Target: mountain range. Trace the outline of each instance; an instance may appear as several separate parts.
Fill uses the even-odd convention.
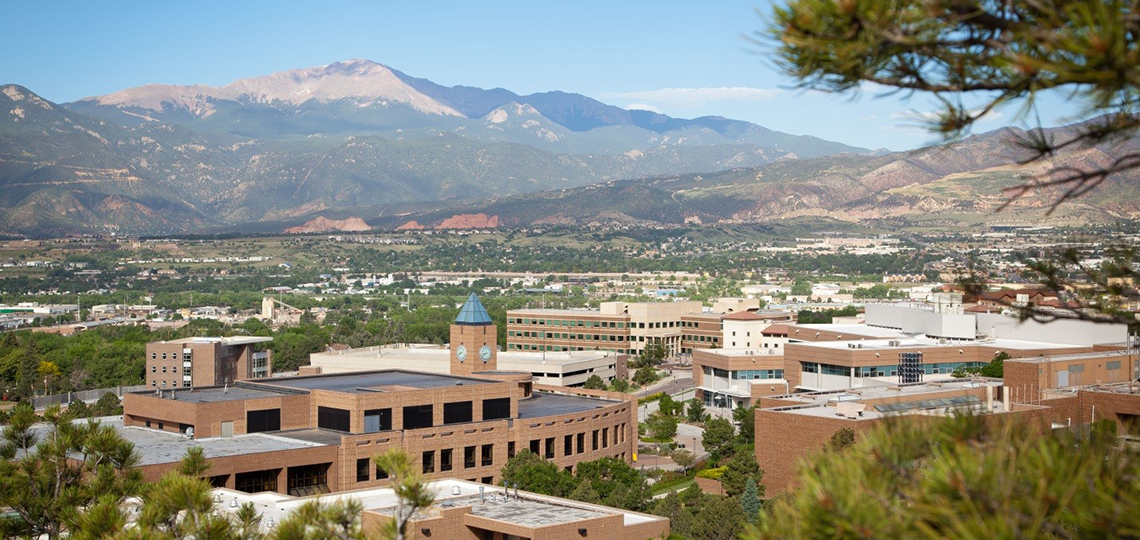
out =
[[[226,85],[148,85],[59,105],[16,83],[0,87],[0,234],[42,236],[87,233],[163,234],[214,231],[316,230],[339,223],[387,227],[618,223],[633,224],[760,221],[802,216],[886,221],[907,215],[976,214],[999,200],[991,192],[1026,172],[1009,168],[1019,160],[1001,139],[1011,132],[980,135],[950,149],[930,148],[904,153],[875,152],[817,138],[780,133],[749,122],[717,117],[682,119],[646,111],[622,109],[581,95],[557,91],[522,95],[500,88],[446,87],[364,59],[238,80]],[[1132,197],[1090,202],[1105,215],[1128,216],[1135,211]],[[1106,160],[1114,150],[1100,147],[1067,153],[1057,159]]]
[[[1140,172],[1134,171],[1112,176],[1087,195],[1052,208],[1064,192],[1061,188],[1034,190],[1003,208],[1009,199],[1007,189],[1046,174],[1053,167],[1091,168],[1108,166],[1123,153],[1140,152],[1140,139],[1064,150],[1051,159],[1024,163],[1031,155],[1018,144],[1028,133],[1014,127],[968,137],[955,143],[879,155],[845,154],[798,160],[782,160],[759,167],[745,167],[710,173],[695,173],[601,182],[583,186],[428,209],[370,219],[370,225],[383,228],[450,228],[460,216],[481,227],[490,220],[501,226],[675,226],[685,224],[727,224],[815,220],[822,227],[834,227],[837,222],[857,223],[892,230],[907,227],[958,227],[982,224],[1057,225],[1103,224],[1140,217]],[[1074,137],[1075,125],[1047,129],[1044,135],[1060,143]]]
[[[77,233],[167,234],[243,226],[260,222],[293,220],[322,211],[443,201],[465,201],[573,187],[602,181],[676,173],[703,172],[839,153],[865,153],[869,151],[809,136],[788,135],[746,122],[712,117],[687,120],[611,106],[578,94],[552,92],[522,96],[500,88],[444,87],[363,59],[239,80],[224,86],[149,85],[62,104],[53,103],[14,83],[0,87],[0,234],[44,236]]]

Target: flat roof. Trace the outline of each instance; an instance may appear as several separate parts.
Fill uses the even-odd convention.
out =
[[[974,341],[954,341],[950,340],[943,342],[935,338],[923,337],[904,337],[895,339],[874,339],[868,340],[796,342],[789,345],[816,347],[832,349],[851,349],[852,344],[865,349],[934,348],[957,348],[985,346],[1003,349],[1018,350],[1053,349],[1060,350],[1081,348],[1081,345],[1052,343],[998,338]],[[897,346],[891,344],[892,340],[899,342]]]
[[[385,391],[384,387],[405,387],[422,389],[497,383],[497,381],[451,375],[400,370],[383,370],[336,374],[264,379],[257,380],[257,385],[268,385],[306,390],[319,390],[350,393]]]
[[[1008,362],[1035,363],[1045,363],[1061,361],[1070,361],[1103,358],[1109,358],[1130,355],[1129,351],[1121,349],[1119,350],[1098,352],[1067,354],[1060,354],[1047,356],[1016,358],[1007,359]]]
[[[528,528],[534,528],[567,523],[618,514],[623,517],[623,524],[627,526],[664,520],[665,518],[561,498],[518,491],[519,498],[515,498],[515,490],[511,490],[508,498],[503,487],[486,485],[455,479],[442,479],[429,482],[428,489],[436,494],[435,505],[418,515],[428,516],[442,508],[472,506],[472,515]],[[346,500],[357,500],[366,510],[390,514],[398,501],[391,487],[382,487],[299,498],[277,493],[264,492],[251,494],[223,488],[214,489],[215,497],[223,501],[219,506],[222,511],[235,512],[246,502],[252,502],[263,516],[262,528],[267,530],[269,517],[277,524],[290,513],[307,502],[318,500],[326,504]],[[484,488],[484,503],[479,503],[479,491]],[[237,502],[232,506],[226,501]]]
[[[229,337],[191,337],[167,341],[161,343],[193,344],[220,343],[224,345],[243,345],[248,344],[270,342],[273,338],[269,337],[253,336],[233,336]]]
[[[135,426],[124,426],[122,416],[96,419],[102,425],[113,427],[124,439],[133,444],[140,459],[139,466],[144,466],[171,463],[181,460],[191,447],[202,447],[206,458],[214,458],[328,446],[326,443],[294,438],[280,434],[256,433],[224,438],[191,439],[184,435]],[[45,423],[34,428],[42,434],[50,429]]]
[[[201,387],[182,389],[162,389],[162,398],[191,403],[206,403],[258,399],[262,398],[279,397],[290,392],[284,391],[278,391],[269,387],[250,387],[240,382],[235,386]],[[158,397],[157,391],[152,390],[132,392],[139,395],[149,395]]]
[[[619,402],[588,397],[535,391],[530,399],[518,400],[518,419],[527,419],[591,411],[603,407],[614,405]]]
[[[933,383],[887,384],[857,388],[766,396],[765,398],[779,399],[785,402],[797,402],[792,406],[813,405],[823,405],[840,402],[856,402],[899,397],[921,399],[922,395],[990,386],[996,388],[1002,386],[1002,381],[986,379],[960,379]],[[783,409],[784,404],[770,409]]]
[[[854,336],[860,336],[892,338],[904,338],[908,335],[899,330],[865,325],[866,324],[839,324],[828,323],[824,324],[800,324],[790,325],[788,329],[788,334],[789,338],[796,339],[798,329],[801,334],[809,330],[833,332],[841,334],[850,334]]]
[[[783,357],[783,348],[764,348],[762,345],[757,347],[718,348],[717,349],[707,348],[696,349],[696,350],[722,356],[733,357],[770,357],[773,359],[778,359]]]

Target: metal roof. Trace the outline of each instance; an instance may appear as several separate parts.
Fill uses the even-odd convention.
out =
[[[472,292],[462,307],[460,312],[455,321],[456,324],[473,325],[492,325],[492,320],[481,302],[475,294]]]

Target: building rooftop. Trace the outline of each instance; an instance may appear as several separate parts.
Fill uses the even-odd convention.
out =
[[[987,387],[1000,388],[1002,381],[994,379],[958,379],[936,382],[901,384],[887,384],[850,389],[796,393],[779,396],[767,396],[771,398],[796,404],[773,407],[769,409],[818,416],[832,416],[838,413],[834,406],[839,403],[856,403],[889,399],[898,401],[880,410],[874,407],[868,407],[863,416],[871,419],[875,417],[872,413],[902,412],[948,405],[935,403],[924,396],[951,391]],[[954,406],[972,404],[977,404],[975,400],[966,400],[970,403],[953,404]],[[930,401],[926,406],[921,404]]]
[[[162,342],[164,343],[197,344],[220,343],[223,345],[234,346],[258,343],[263,343],[272,341],[272,337],[248,336],[234,336],[230,337],[192,337]]]
[[[982,346],[1013,350],[1026,350],[1053,349],[1061,351],[1080,347],[1076,345],[1007,339],[990,339],[975,341],[941,341],[937,338],[922,337],[904,337],[892,339],[875,339],[851,341],[834,341],[798,342],[789,345],[816,347],[831,349],[851,349],[853,344],[856,348],[869,349],[930,348],[940,347],[947,348],[966,348]]]
[[[468,325],[488,325],[492,324],[492,320],[481,302],[475,294],[471,293],[462,307],[459,314],[455,320],[455,324]]]
[[[519,491],[517,500],[513,489],[507,498],[504,488],[454,479],[430,481],[427,488],[437,494],[434,506],[421,515],[430,515],[443,508],[471,506],[473,515],[501,522],[508,526],[535,528],[581,521],[611,515],[622,515],[625,526],[664,520],[664,518],[570,500]],[[252,494],[221,488],[214,489],[216,500],[235,501],[236,505],[220,504],[222,511],[235,511],[246,502],[252,502],[264,519],[261,526],[266,527],[269,517],[278,523],[291,512],[307,502],[317,500],[327,504],[344,500],[357,500],[366,510],[390,514],[398,501],[392,489],[385,487],[335,493],[303,498],[296,498],[281,494],[264,492]],[[484,488],[484,502],[480,504],[479,489]]]
[[[703,352],[721,356],[732,357],[770,357],[774,360],[783,359],[783,349],[777,348],[765,348],[760,346],[747,348],[740,347],[736,348],[719,348],[713,349],[709,348],[699,349],[695,349]]]
[[[599,408],[614,405],[614,401],[588,397],[540,392],[535,391],[530,399],[518,400],[518,419],[529,419],[550,416],[590,411]]]
[[[871,326],[863,324],[798,324],[788,328],[788,337],[793,339],[810,337],[808,331],[827,332],[833,332],[844,335],[850,334],[853,339],[860,337],[897,338],[904,338],[908,335],[898,330]]]
[[[287,392],[267,387],[252,387],[242,382],[240,382],[232,386],[218,386],[200,387],[185,389],[162,389],[162,397],[189,403],[207,403],[244,400],[274,397],[278,397]],[[143,395],[159,395],[154,391],[139,391],[133,393]]]
[[[1102,358],[1111,358],[1130,354],[1128,350],[1122,350],[1069,354],[1057,354],[1048,356],[1044,356],[1023,358],[1012,358],[1005,360],[1009,362],[1032,363],[1044,363],[1062,361],[1067,361],[1091,359]]]
[[[261,379],[254,383],[259,386],[291,388],[305,390],[318,390],[349,393],[376,392],[388,392],[408,390],[495,383],[497,381],[450,375],[400,370],[385,370],[337,374]]]
[[[180,434],[133,426],[124,426],[122,416],[96,419],[100,424],[113,427],[126,440],[132,443],[140,458],[139,466],[144,466],[177,462],[183,458],[188,450],[193,447],[201,447],[207,459],[326,446],[330,443],[291,437],[284,434],[256,433],[223,438],[192,439]],[[42,435],[50,428],[45,424],[33,428]]]
[[[763,320],[765,318],[751,311],[741,311],[723,316],[721,319],[735,321],[756,321]]]

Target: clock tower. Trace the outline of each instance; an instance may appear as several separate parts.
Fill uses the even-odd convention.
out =
[[[450,373],[456,375],[470,375],[476,372],[497,370],[497,329],[486,310],[476,295],[472,293],[463,305],[457,318],[450,328]]]

